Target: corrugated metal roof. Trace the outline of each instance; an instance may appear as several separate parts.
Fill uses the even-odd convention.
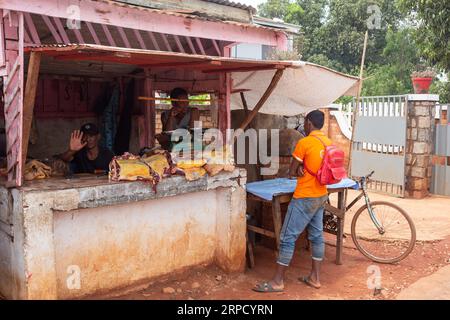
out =
[[[232,7],[238,8],[250,11],[253,15],[254,14],[256,13],[256,9],[254,7],[237,2],[225,0],[202,0],[204,1],[219,4]]]
[[[225,21],[209,17],[202,16],[191,14],[177,12],[175,11],[154,9],[126,3],[118,1],[110,0],[95,0],[97,1],[112,4],[123,7],[132,8],[152,12],[159,14],[163,14],[181,17],[208,21],[234,25],[250,28],[263,29],[278,32],[282,32],[280,29],[263,26],[250,23],[244,23],[233,21]],[[228,1],[226,0],[202,0],[205,1]]]

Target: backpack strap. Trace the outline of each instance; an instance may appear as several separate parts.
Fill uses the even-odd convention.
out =
[[[305,160],[303,163],[303,167],[305,168],[308,173],[315,177],[318,175],[314,173],[310,170],[308,168],[306,165],[306,164]],[[318,136],[311,136],[317,138],[322,144],[324,147],[325,150],[327,146],[325,144]]]

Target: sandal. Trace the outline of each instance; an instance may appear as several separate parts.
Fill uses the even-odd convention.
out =
[[[298,280],[306,284],[307,285],[316,289],[320,289],[321,285],[317,285],[311,282],[310,277],[308,276],[305,276],[298,278]]]
[[[273,288],[273,286],[268,282],[263,282],[259,284],[258,284],[253,288],[251,289],[254,291],[263,293],[272,292],[282,292],[285,290],[283,289],[279,289]]]

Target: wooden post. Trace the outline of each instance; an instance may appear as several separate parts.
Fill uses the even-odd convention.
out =
[[[350,141],[349,153],[348,170],[348,176],[351,177],[351,170],[352,152],[352,148],[354,136],[356,119],[357,114],[359,110],[360,102],[360,97],[362,88],[363,78],[363,74],[365,58],[368,38],[368,31],[366,31],[364,41],[363,51],[361,63],[360,67],[359,82],[358,90],[357,95],[356,104],[353,111],[352,120],[352,133]]]
[[[276,87],[283,74],[284,70],[285,69],[278,69],[274,75],[268,87],[256,105],[241,125],[240,129],[244,130],[249,124],[253,119],[262,107]],[[234,138],[237,138],[238,134],[237,136],[235,133]]]
[[[27,76],[24,98],[23,123],[22,150],[22,161],[24,165],[26,162],[29,140],[32,123],[35,100],[38,82],[39,71],[40,67],[41,57],[41,52],[34,52],[33,50],[30,54]]]
[[[145,105],[144,113],[145,123],[145,141],[146,147],[154,147],[155,143],[155,139],[156,113],[154,100],[152,101],[148,101]],[[146,96],[153,96],[153,84],[150,78],[150,71],[148,68],[145,72],[146,74],[146,78],[144,81],[144,89]]]

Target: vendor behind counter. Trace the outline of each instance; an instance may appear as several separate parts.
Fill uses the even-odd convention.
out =
[[[99,144],[101,137],[97,126],[92,123],[86,123],[78,130],[73,131],[71,135],[68,150],[59,156],[65,162],[69,163],[71,172],[74,173],[85,173],[108,172],[109,164],[114,155],[110,150],[99,146]]]

